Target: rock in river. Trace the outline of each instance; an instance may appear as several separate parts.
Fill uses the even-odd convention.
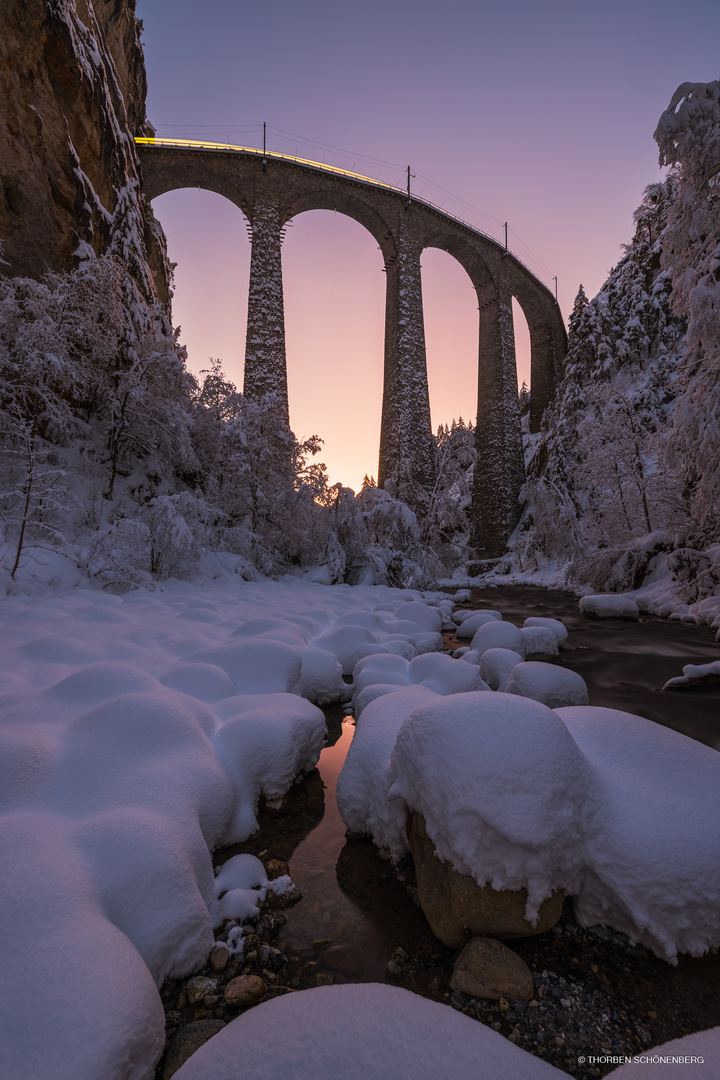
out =
[[[496,938],[514,938],[540,934],[551,928],[560,919],[565,895],[558,890],[540,904],[538,922],[532,926],[524,917],[527,900],[527,890],[495,890],[488,885],[481,887],[471,876],[459,873],[450,862],[441,860],[435,852],[435,845],[427,834],[424,818],[413,811],[408,817],[408,836],[415,863],[420,904],[432,931],[443,943],[453,948],[460,947],[464,941],[466,928],[473,934],[486,934]]]
[[[253,1004],[261,1000],[266,992],[266,984],[259,976],[245,975],[233,979],[225,988],[224,994],[227,1005],[234,1007],[239,1007]]]
[[[529,1001],[534,997],[533,979],[529,968],[517,954],[499,941],[488,938],[475,937],[468,942],[456,960],[450,982],[451,989],[479,998],[494,1000],[508,998],[512,1000]]]

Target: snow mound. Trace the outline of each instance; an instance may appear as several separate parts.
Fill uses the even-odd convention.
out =
[[[163,1046],[163,1010],[154,984],[195,971],[208,958],[214,921],[256,913],[261,891],[292,887],[289,879],[216,890],[210,851],[225,839],[241,838],[254,830],[258,798],[281,799],[297,774],[315,766],[326,732],[323,714],[311,701],[343,700],[349,695],[337,656],[317,644],[326,634],[377,635],[377,652],[408,670],[407,660],[441,643],[436,627],[445,610],[430,606],[441,598],[386,588],[327,588],[297,581],[251,583],[226,576],[198,586],[168,579],[152,596],[143,590],[117,597],[82,586],[37,597],[6,598],[0,628],[0,657],[5,675],[0,702],[0,922],[2,943],[0,998],[6,1023],[0,1055],[7,1076],[51,1076],[60,1080],[143,1080],[151,1076]],[[27,942],[36,940],[39,928],[48,953],[38,982]],[[27,1020],[41,1014],[41,1029]]]
[[[407,688],[408,684],[384,683],[374,683],[367,686],[358,694],[353,698],[352,713],[357,721],[369,704],[381,697]]]
[[[307,646],[300,649],[302,665],[300,683],[300,691],[303,697],[320,706],[347,701],[350,696],[350,689],[344,681],[342,675],[342,667],[336,657],[322,649]]]
[[[161,681],[165,686],[193,696],[204,702],[212,703],[235,694],[235,687],[228,675],[222,668],[215,664],[188,661],[172,668],[162,676]]]
[[[221,839],[224,844],[240,842],[257,830],[256,810],[261,794],[270,800],[283,797],[296,776],[313,768],[319,758],[326,731],[325,719],[321,710],[306,700],[289,694],[265,694],[260,699],[251,695],[231,699],[233,715],[222,724],[213,737],[213,748],[233,784],[235,805],[231,823]]]
[[[594,618],[618,618],[635,620],[639,619],[639,610],[634,598],[624,594],[599,594],[582,597],[579,602],[580,611],[587,617]]]
[[[579,706],[588,704],[588,691],[584,679],[577,673],[569,669],[538,661],[526,661],[518,664],[511,670],[504,687],[506,693],[515,694],[541,702],[552,709],[575,705]]]
[[[717,793],[720,786],[720,753],[672,730],[635,715],[605,708],[561,708],[557,712],[592,770],[593,780],[583,817],[586,870],[576,904],[578,919],[584,926],[605,922],[673,962],[678,951],[698,955],[720,944],[720,818]]]
[[[559,646],[564,645],[568,637],[568,631],[563,622],[554,618],[538,617],[530,617],[524,620],[524,627],[543,627],[552,631],[556,637]]]
[[[3,1023],[0,1029],[0,1058],[6,1078],[51,1077],[55,1080],[138,1080],[149,1076],[163,1049],[164,1014],[160,997],[147,966],[129,938],[109,920],[99,907],[95,884],[80,855],[75,851],[65,822],[53,814],[19,813],[0,815],[0,905],[3,927],[3,971],[9,973],[0,986]],[[41,978],[19,977],[27,969],[28,942],[36,941],[40,927],[44,945]]]
[[[471,650],[481,656],[487,649],[494,648],[510,649],[518,653],[524,658],[526,654],[525,640],[520,629],[508,622],[493,620],[480,627],[473,636],[471,643]]]
[[[263,863],[251,854],[239,854],[229,859],[219,868],[215,880],[215,889],[218,900],[216,911],[215,923],[218,927],[226,920],[237,920],[241,922],[256,917],[259,913],[260,904],[265,900],[268,884]]]
[[[406,685],[410,683],[409,665],[407,660],[400,656],[385,654],[367,657],[360,660],[353,671],[354,689],[356,694],[368,687],[377,683],[389,684]]]
[[[558,656],[558,639],[554,632],[546,627],[524,627],[520,629],[525,645],[525,655],[528,660],[547,660]]]
[[[318,987],[264,1002],[240,1016],[207,1042],[175,1073],[177,1080],[242,1080],[249,1076],[286,1076],[298,1080],[435,1080],[447,1073],[449,1064],[455,1080],[497,1080],[501,1077],[529,1080],[559,1080],[567,1075],[510,1043],[499,1034],[461,1014],[403,989],[379,984]]]
[[[187,661],[213,664],[224,670],[231,680],[237,694],[300,693],[302,660],[299,650],[275,640],[254,639],[198,651],[186,657]]]
[[[400,687],[415,684],[422,684],[443,695],[476,690],[488,689],[475,668],[461,664],[447,654],[432,652],[417,656],[409,662],[400,656],[390,655],[371,656],[360,660],[354,671],[353,711],[357,718],[369,702],[382,694],[389,692],[393,685]],[[378,687],[384,688],[375,692]]]
[[[513,668],[518,664],[523,662],[523,658],[520,654],[509,649],[501,648],[492,648],[485,651],[481,656],[477,656],[476,662],[478,663],[480,676],[493,691],[504,691],[506,682]]]
[[[442,615],[437,609],[419,601],[412,601],[398,607],[394,614],[397,619],[409,621],[415,623],[423,629],[432,632],[440,632],[443,624]]]
[[[376,635],[366,628],[345,625],[324,634],[317,638],[314,643],[316,647],[331,653],[340,662],[343,676],[351,676],[358,661],[370,655],[387,652]]]
[[[196,823],[193,830],[186,824],[181,828],[165,815],[129,806],[105,811],[80,820],[74,831],[74,847],[81,853],[97,887],[102,909],[109,920],[129,938],[144,960],[158,986],[168,977],[180,976],[203,965],[213,944],[212,923],[209,910],[213,900],[212,869],[204,839]]]
[[[459,872],[473,876],[480,886],[490,883],[494,889],[528,889],[527,920],[535,922],[540,903],[557,888],[572,892],[579,884],[581,850],[580,815],[590,774],[584,759],[558,715],[538,702],[508,694],[476,692],[449,696],[414,710],[399,730],[391,761],[392,785],[388,794],[424,816],[428,833],[440,858],[451,862]]]
[[[460,639],[471,639],[480,627],[492,622],[501,621],[502,617],[500,613],[492,610],[469,613],[469,617],[462,620],[458,626],[456,636]]]
[[[432,690],[420,684],[403,687],[388,687],[383,694],[365,704],[337,784],[337,804],[342,820],[351,831],[371,835],[376,845],[388,848],[394,858],[399,858],[408,849],[404,831],[407,811],[404,803],[398,800],[389,801],[388,794],[392,779],[389,766],[398,731],[410,713],[420,705],[434,700],[439,696]]]
[[[607,1074],[621,1080],[633,1080],[637,1077],[641,1080],[686,1080],[692,1073],[688,1066],[704,1066],[697,1071],[708,1076],[707,1067],[713,1068],[711,1063],[720,1060],[720,1026],[680,1038],[642,1052],[634,1057],[632,1063],[623,1065]]]
[[[703,665],[684,665],[683,670],[683,675],[670,679],[664,684],[663,689],[681,688],[701,683],[713,683],[720,682],[720,661],[716,661]]]
[[[409,663],[408,668],[411,683],[424,685],[443,695],[487,689],[479,674],[467,665],[461,664],[447,654],[429,653],[417,657]]]

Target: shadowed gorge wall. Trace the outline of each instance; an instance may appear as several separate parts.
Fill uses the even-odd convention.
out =
[[[76,261],[72,255],[84,241],[97,253],[108,250],[117,222],[112,221],[121,191],[138,182],[138,163],[132,136],[147,132],[145,113],[146,78],[140,35],[142,24],[135,16],[135,0],[5,0],[0,8],[0,241],[5,262],[0,269],[8,275],[38,277],[49,271],[71,271]],[[168,277],[163,236],[148,204],[139,198],[140,240],[151,275],[149,288],[165,303],[169,301]]]

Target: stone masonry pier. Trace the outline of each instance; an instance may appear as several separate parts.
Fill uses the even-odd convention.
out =
[[[157,140],[138,140],[145,195],[150,201],[169,190],[197,186],[223,195],[241,209],[251,225],[252,243],[244,384],[244,394],[257,399],[270,390],[277,391],[288,406],[281,255],[283,228],[292,218],[306,211],[323,209],[345,214],[362,224],[375,238],[383,254],[387,281],[384,379],[378,483],[415,507],[433,481],[433,452],[425,350],[420,261],[421,252],[430,246],[446,250],[465,268],[477,293],[479,312],[479,364],[476,445],[478,453],[473,492],[472,540],[478,559],[501,555],[518,517],[520,491],[524,476],[511,301],[515,296],[527,318],[531,341],[531,431],[539,430],[542,414],[554,395],[566,349],[566,336],[561,314],[552,293],[522,263],[491,238],[399,189],[328,166],[249,149],[183,144]]]

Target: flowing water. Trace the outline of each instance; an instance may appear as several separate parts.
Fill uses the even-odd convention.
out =
[[[446,987],[453,957],[430,933],[424,918],[413,902],[413,876],[411,860],[395,869],[381,859],[370,840],[347,837],[335,803],[335,786],[353,734],[353,721],[343,718],[341,709],[329,709],[328,715],[329,741],[314,772],[294,787],[280,811],[261,807],[260,831],[243,844],[217,853],[222,860],[240,851],[285,861],[304,899],[284,913],[287,920],[277,944],[289,958],[289,986],[299,988],[326,982],[396,981],[386,973],[386,965],[399,946],[411,961],[404,966],[403,986],[440,1000]],[[720,648],[711,629],[644,616],[640,622],[586,620],[580,613],[575,595],[531,587],[501,587],[490,590],[474,590],[470,607],[497,607],[506,619],[520,625],[530,615],[560,618],[570,630],[567,645],[561,654],[563,664],[581,674],[588,685],[591,705],[606,706],[642,715],[720,750],[720,684],[683,691],[661,691],[664,681],[682,673],[683,664],[708,662],[720,658]],[[659,985],[663,980],[675,988],[667,993],[681,995],[693,992],[695,977],[717,983],[719,974],[715,956],[701,961],[684,960],[677,970],[650,957],[647,978]],[[446,649],[462,644],[448,635]],[[681,980],[689,977],[690,992]]]

